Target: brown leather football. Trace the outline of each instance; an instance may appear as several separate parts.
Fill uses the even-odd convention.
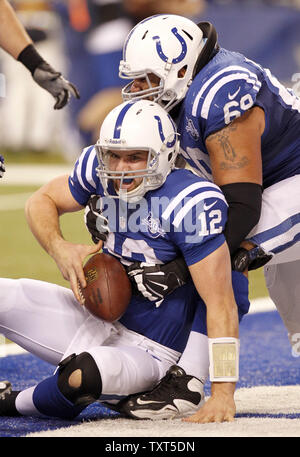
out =
[[[84,306],[95,316],[110,322],[117,320],[123,315],[127,308],[131,298],[132,292],[131,284],[124,267],[116,258],[111,255],[103,253],[97,253],[88,259],[83,269],[85,274],[87,285],[85,288],[78,287],[84,299]]]

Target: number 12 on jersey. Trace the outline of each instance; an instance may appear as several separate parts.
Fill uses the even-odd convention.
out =
[[[221,224],[222,216],[222,212],[218,209],[214,209],[208,213],[204,211],[199,214],[198,218],[201,224],[201,228],[199,232],[198,233],[199,236],[205,236],[217,234],[221,233],[223,228]]]

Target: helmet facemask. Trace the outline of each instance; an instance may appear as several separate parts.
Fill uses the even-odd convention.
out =
[[[122,97],[124,101],[136,100],[143,99],[147,99],[151,101],[157,101],[161,97],[164,88],[163,81],[160,75],[156,74],[152,70],[147,70],[140,72],[135,72],[124,68],[126,64],[123,66],[124,62],[122,60],[120,63],[120,71],[119,76],[124,79],[132,80],[122,89]],[[147,83],[148,88],[138,92],[138,96],[135,92],[131,92],[131,88],[133,84],[135,79],[145,79]],[[149,75],[154,73],[159,79],[159,85],[153,87]]]
[[[170,111],[179,101],[177,92],[171,88],[165,88],[166,77],[167,77],[170,70],[166,70],[164,75],[160,75],[154,71],[147,69],[141,72],[135,71],[125,70],[126,65],[122,60],[120,63],[120,71],[119,76],[124,79],[129,79],[132,81],[122,88],[122,97],[124,101],[145,99],[159,103],[166,111]],[[135,92],[130,92],[135,79],[145,79],[147,83],[148,88]],[[156,75],[159,79],[159,86],[152,86],[150,75]],[[191,79],[186,88],[185,93],[188,87],[192,81]]]
[[[167,176],[174,167],[178,151],[178,144],[177,137],[173,135],[173,143],[176,147],[173,152],[169,151],[168,158],[169,164],[168,171],[164,173],[160,166],[160,158],[161,154],[166,154],[166,151],[172,143],[167,140],[162,144],[161,148],[157,153],[154,149],[141,147],[136,148],[123,146],[102,146],[99,141],[95,146],[99,165],[97,168],[97,173],[103,187],[105,195],[114,198],[118,198],[130,202],[134,202],[140,200],[148,191],[157,189],[162,186]],[[135,152],[139,152],[143,151],[147,152],[147,159],[146,168],[134,170],[129,169],[120,171],[111,169],[110,166],[111,153],[121,154],[126,151]],[[128,184],[129,181],[139,178],[142,182],[133,189],[129,191],[123,188],[123,184]],[[113,185],[115,195],[111,191],[110,185]],[[116,182],[119,182],[118,187]]]

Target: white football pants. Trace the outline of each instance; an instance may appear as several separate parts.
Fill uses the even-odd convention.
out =
[[[259,245],[267,252],[273,253],[274,257],[268,262],[264,268],[266,283],[271,298],[274,302],[281,317],[288,331],[290,341],[293,334],[299,334],[300,339],[300,174],[280,182],[264,190],[263,196],[261,217],[258,224],[251,232],[247,238]]]
[[[0,278],[0,332],[8,338],[38,357],[56,366],[62,359],[71,354],[86,351],[92,355],[98,366],[101,375],[103,388],[100,400],[116,402],[126,395],[151,389],[165,374],[169,367],[177,362],[180,353],[159,344],[143,336],[129,330],[119,323],[109,323],[93,316],[76,301],[71,290],[57,285],[30,279],[10,279]]]

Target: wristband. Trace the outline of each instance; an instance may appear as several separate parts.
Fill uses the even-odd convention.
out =
[[[208,338],[209,350],[209,373],[211,382],[237,382],[239,378],[239,339],[231,337],[224,337],[220,338]]]
[[[34,45],[30,44],[23,49],[19,55],[17,59],[19,61],[33,74],[35,70],[44,60],[37,51]]]

